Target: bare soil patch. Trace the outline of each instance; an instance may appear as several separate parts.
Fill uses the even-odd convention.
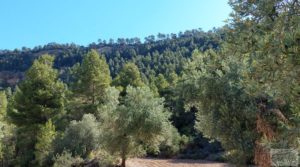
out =
[[[133,159],[129,159],[126,166],[129,167],[231,167],[231,165],[224,163],[218,163],[200,160],[196,160],[178,159],[162,159],[144,158],[135,158]]]

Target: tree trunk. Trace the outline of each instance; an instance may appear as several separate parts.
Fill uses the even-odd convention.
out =
[[[122,159],[121,166],[122,167],[126,167],[126,158],[123,157]]]

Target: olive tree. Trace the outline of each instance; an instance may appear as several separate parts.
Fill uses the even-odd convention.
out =
[[[108,151],[121,157],[122,161],[121,166],[124,167],[127,158],[145,154],[148,149],[152,149],[158,150],[159,145],[163,140],[164,133],[172,126],[169,120],[169,113],[164,110],[164,98],[159,98],[154,96],[149,88],[145,87],[135,87],[128,86],[126,89],[126,95],[122,101],[122,104],[118,104],[116,101],[117,98],[111,98],[115,99],[115,105],[118,105],[114,110],[108,108],[101,113],[103,119],[102,124],[105,147]],[[114,89],[111,94],[117,97],[118,93],[115,92],[118,91]]]

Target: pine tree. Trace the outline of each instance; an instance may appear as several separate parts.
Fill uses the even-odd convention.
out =
[[[1,166],[8,166],[12,165],[12,161],[14,160],[15,152],[15,141],[14,136],[15,128],[9,121],[7,117],[7,108],[8,102],[6,94],[8,94],[3,91],[0,91],[0,162]]]
[[[4,159],[3,158],[3,153],[4,155],[3,150],[4,145],[2,141],[2,140],[5,136],[5,127],[6,129],[5,119],[4,121],[6,114],[7,104],[7,100],[6,96],[4,92],[0,92],[0,130],[1,128],[0,135],[0,160]]]
[[[126,87],[130,85],[131,86],[135,87],[139,87],[144,86],[144,84],[142,80],[140,72],[137,66],[133,63],[128,63],[124,65],[122,69],[114,80],[113,85],[121,88],[121,89],[123,93],[126,92]]]
[[[47,121],[46,124],[40,127],[40,132],[37,136],[37,142],[35,145],[35,150],[34,155],[35,153],[35,160],[37,165],[38,163],[38,166],[47,166],[50,164],[54,149],[53,148],[53,142],[57,134],[57,133],[51,119]]]
[[[64,84],[58,80],[58,72],[52,68],[54,58],[48,55],[43,55],[33,63],[32,67],[26,72],[25,80],[19,85],[16,91],[10,101],[8,112],[8,115],[12,121],[17,127],[17,153],[19,160],[19,164],[22,166],[30,166],[34,157],[35,145],[37,142],[37,137],[40,132],[40,126],[42,126],[51,119],[56,123],[61,117],[64,114],[65,88]]]
[[[110,86],[111,80],[109,68],[104,56],[100,56],[96,50],[92,50],[86,54],[84,58],[82,63],[78,69],[78,76],[76,85],[75,92],[77,92],[76,96],[78,95],[83,97],[85,101],[89,103],[94,105],[101,101],[102,96],[104,96],[105,89]]]
[[[83,61],[80,65],[78,64],[72,67],[74,81],[71,85],[73,91],[70,100],[68,104],[68,108],[69,112],[68,114],[69,120],[80,120],[84,114],[90,113],[95,114],[99,105],[105,101],[105,90],[110,86],[111,82],[111,78],[109,68],[104,56],[98,54],[97,50],[91,50],[84,56]]]
[[[12,120],[14,124],[21,127],[24,126],[28,126],[38,124],[44,124],[50,119],[57,120],[64,110],[64,97],[65,87],[63,83],[58,80],[58,72],[52,68],[54,58],[48,55],[44,55],[34,62],[32,66],[26,73],[25,80],[19,85],[15,94],[14,94],[11,102],[12,104],[10,109],[8,113]]]
[[[164,75],[160,74],[159,74],[156,79],[156,85],[159,91],[160,92],[164,91],[168,86],[169,88],[169,84],[167,80],[165,79]]]

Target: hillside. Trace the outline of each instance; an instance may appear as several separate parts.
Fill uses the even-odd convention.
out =
[[[12,51],[8,50],[0,50],[0,87],[15,86],[17,82],[23,79],[24,73],[32,64],[35,59],[44,54],[49,54],[55,56],[54,67],[61,70],[61,77],[64,81],[68,81],[68,68],[82,61],[83,56],[91,49],[95,49],[100,53],[104,55],[109,66],[112,77],[115,77],[123,65],[125,63],[129,61],[135,62],[139,69],[147,78],[152,75],[156,75],[160,73],[165,74],[173,72],[180,73],[182,69],[182,63],[184,62],[190,57],[193,50],[197,49],[204,51],[210,48],[218,48],[220,41],[224,36],[219,28],[213,31],[205,32],[200,29],[194,29],[183,33],[173,34],[158,34],[156,38],[154,35],[145,38],[144,43],[138,38],[125,39],[120,38],[115,41],[111,39],[108,42],[104,40],[99,40],[98,43],[93,43],[87,46],[81,46],[74,44],[64,44],[50,43],[44,46],[37,46],[32,49],[24,47],[20,50],[16,49]]]

